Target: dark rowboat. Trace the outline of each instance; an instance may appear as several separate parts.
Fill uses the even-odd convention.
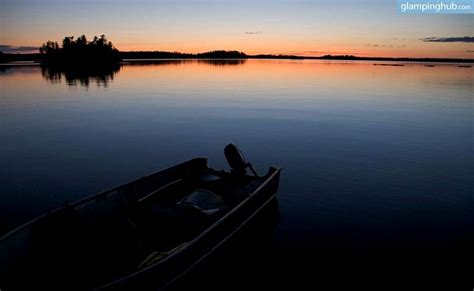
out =
[[[249,163],[245,162],[239,150],[234,145],[228,145],[224,151],[232,170],[228,172],[209,169],[206,158],[197,158],[147,176],[110,190],[102,192],[52,211],[29,222],[2,237],[0,245],[0,286],[1,290],[45,289],[80,290],[85,289],[130,290],[167,287],[192,269],[234,234],[256,214],[274,199],[279,185],[280,168],[270,167],[266,175],[258,176]],[[246,174],[249,167],[253,174]]]

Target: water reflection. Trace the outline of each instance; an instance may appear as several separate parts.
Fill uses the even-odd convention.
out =
[[[106,91],[92,84],[88,90],[69,90],[62,72],[62,85],[52,85],[43,78],[40,66],[20,66],[5,68],[0,77],[0,159],[7,167],[0,168],[0,226],[9,229],[68,200],[73,201],[86,195],[119,184],[144,173],[158,170],[199,155],[208,157],[212,163],[221,161],[222,143],[234,141],[244,148],[257,168],[271,164],[285,167],[279,195],[282,220],[276,231],[279,243],[287,248],[399,246],[443,246],[472,237],[472,146],[472,98],[473,68],[458,68],[456,64],[438,64],[434,67],[426,67],[422,64],[406,64],[402,66],[374,66],[372,62],[303,61],[275,60],[247,60],[244,65],[217,66],[203,60],[169,60],[163,61],[123,63]]]
[[[125,60],[123,63],[124,65],[129,66],[145,67],[146,66],[161,66],[159,65],[168,66],[175,65],[190,64],[194,62],[194,60],[190,59],[171,59],[163,60],[145,59],[143,60]]]
[[[29,63],[25,63],[20,65],[4,64],[0,64],[0,77],[10,76],[27,75],[36,74],[37,72],[37,64],[31,62]]]
[[[199,63],[201,63],[218,66],[237,65],[242,65],[246,63],[246,60],[244,59],[205,59],[201,60],[198,60]]]
[[[107,87],[109,83],[114,79],[114,75],[120,71],[122,65],[118,64],[116,65],[112,65],[92,67],[76,68],[52,66],[41,66],[41,73],[44,78],[53,84],[60,84],[64,78],[68,86],[77,86],[78,84],[85,87],[89,87],[92,82],[99,86]]]
[[[139,60],[127,61],[123,62],[128,66],[145,66],[158,65],[156,66],[163,65],[175,65],[192,64],[196,63],[201,64],[218,66],[237,65],[242,65],[246,63],[247,59],[177,59],[157,60],[150,59],[148,60]]]
[[[226,275],[227,283],[242,282],[239,290],[252,286],[268,288],[268,283],[295,282],[307,277],[313,287],[315,280],[331,274],[338,280],[348,274],[375,277],[399,270],[393,260],[402,262],[403,268],[411,264],[414,274],[418,275],[423,266],[412,264],[414,258],[439,272],[445,269],[438,266],[464,266],[461,261],[441,263],[439,249],[457,249],[464,254],[472,254],[474,221],[472,192],[474,188],[472,142],[474,68],[460,68],[455,64],[435,64],[434,68],[415,63],[402,66],[374,66],[372,62],[273,60],[247,60],[244,65],[218,66],[202,60],[169,60],[163,61],[123,63],[107,90],[92,85],[89,90],[68,90],[61,72],[62,85],[53,85],[43,79],[40,66],[12,66],[0,71],[0,160],[5,166],[0,168],[0,232],[9,230],[30,219],[62,204],[126,182],[145,173],[156,171],[197,156],[208,157],[211,165],[223,169],[222,145],[229,142],[238,142],[258,171],[270,164],[284,167],[278,195],[281,218],[272,234],[270,229],[262,240],[253,235],[246,236],[247,245],[232,249],[226,253],[242,259],[240,264],[222,257],[201,280],[207,288],[220,273]],[[361,261],[374,266],[373,270],[361,268]],[[419,249],[434,250],[421,258]],[[364,253],[371,248],[377,249],[372,255]],[[248,253],[258,248],[258,257]],[[346,256],[348,249],[354,249],[352,256]],[[467,260],[469,256],[448,256]],[[263,247],[253,248],[257,240]]]
[[[69,67],[51,66],[41,65],[41,73],[44,78],[52,84],[61,84],[64,79],[68,86],[75,86],[80,85],[85,87],[89,87],[91,83],[95,83],[99,87],[106,87],[113,81],[114,77],[122,68],[122,66],[137,66],[141,67],[150,66],[161,66],[180,65],[199,64],[215,66],[232,66],[245,64],[246,60],[242,59],[188,59],[179,59],[175,60],[150,60],[126,61],[122,64],[92,67],[74,68]]]

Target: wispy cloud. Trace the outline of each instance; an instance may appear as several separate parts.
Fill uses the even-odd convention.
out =
[[[4,52],[5,53],[27,53],[38,52],[39,47],[29,46],[20,46],[2,45],[0,43],[0,51]]]
[[[306,51],[291,51],[290,54],[300,56],[312,56],[331,55],[369,55],[369,53],[361,52],[347,52],[327,51],[322,51],[312,50],[308,50]]]
[[[419,39],[425,42],[458,42],[473,43],[474,41],[474,37],[466,36],[462,37],[431,37],[423,38]]]
[[[407,46],[405,45],[389,45],[373,44],[365,44],[365,46],[374,47],[381,47],[398,48],[404,48]]]
[[[236,35],[245,35],[250,36],[259,35],[263,33],[260,31],[241,31],[239,32],[227,32],[227,34]]]

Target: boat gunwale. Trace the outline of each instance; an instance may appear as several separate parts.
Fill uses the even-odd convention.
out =
[[[9,231],[0,237],[0,242],[17,232],[33,224],[41,219],[46,217],[50,215],[71,207],[76,207],[82,204],[84,204],[101,196],[119,189],[128,186],[141,180],[149,177],[172,168],[181,166],[188,163],[191,163],[198,160],[203,160],[207,163],[207,158],[201,157],[197,157],[167,168],[134,179],[121,185],[99,192],[69,203],[65,203],[65,205],[46,212],[24,223]],[[159,187],[148,194],[143,197],[145,197],[161,188],[169,185],[170,183],[168,183],[163,186]],[[170,182],[173,183],[177,180]]]
[[[224,238],[218,243],[210,250],[203,255],[188,268],[185,271],[174,278],[167,283],[164,288],[170,286],[180,279],[180,278],[184,276],[189,272],[195,267],[197,266],[220,247],[224,244],[234,235],[239,231],[251,220],[264,208],[273,200],[276,199],[276,193],[270,196],[264,203],[240,224],[228,235]]]

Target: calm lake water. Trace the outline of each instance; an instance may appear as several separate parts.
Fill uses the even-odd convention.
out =
[[[275,255],[325,248],[356,249],[376,248],[381,249],[404,248],[453,249],[473,242],[474,216],[474,135],[474,67],[459,67],[455,64],[386,66],[373,62],[345,62],[272,60],[222,61],[188,60],[125,64],[115,70],[98,74],[43,72],[39,66],[0,67],[0,161],[0,224],[4,232],[49,209],[167,167],[197,156],[208,157],[211,165],[217,168],[226,167],[222,148],[229,142],[236,143],[261,173],[273,164],[284,168],[278,198],[280,218],[273,231],[268,246]]]

